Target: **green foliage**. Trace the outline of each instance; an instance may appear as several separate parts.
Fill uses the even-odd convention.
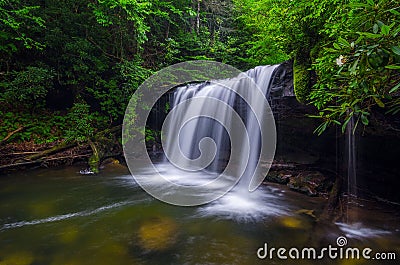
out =
[[[54,72],[45,68],[29,66],[21,71],[13,71],[7,75],[7,81],[0,82],[0,92],[1,90],[0,101],[4,104],[9,104],[16,108],[28,110],[44,106],[46,94],[53,88],[53,84]]]
[[[135,45],[136,49],[141,49],[141,45],[148,40],[146,33],[149,32],[150,28],[145,21],[148,16],[155,13],[150,12],[152,5],[152,1],[123,0],[105,0],[94,4],[89,2],[89,7],[91,8],[97,22],[101,25],[109,28],[117,34],[123,39],[127,40],[126,37],[130,35],[128,42]],[[134,29],[134,34],[129,34],[125,31],[127,28]],[[121,43],[119,44],[123,45],[125,44]]]
[[[284,32],[280,32],[281,23],[285,19],[281,16],[287,11],[283,11],[283,3],[278,3],[285,1],[263,0],[259,0],[255,1],[251,0],[234,0],[238,15],[237,22],[239,27],[241,27],[244,32],[239,35],[240,39],[235,41],[235,44],[240,51],[246,55],[246,57],[240,59],[252,67],[263,64],[276,64],[288,59],[290,59],[284,48],[284,41],[282,37],[286,35]]]
[[[50,113],[37,113],[33,114],[27,113],[18,113],[10,111],[0,111],[0,139],[6,137],[8,133],[13,131],[21,127],[25,128],[18,133],[12,136],[11,140],[15,142],[32,141],[39,143],[44,143],[53,142],[63,137],[62,132],[66,129],[65,118],[57,112],[50,115]]]
[[[174,1],[162,0],[110,0],[92,1],[70,0],[59,1],[53,0],[46,1],[34,0],[30,1],[0,0],[0,137],[4,137],[10,132],[23,125],[24,129],[13,136],[12,141],[25,141],[46,142],[61,139],[87,141],[97,132],[121,123],[128,101],[141,83],[155,71],[165,66],[186,60],[201,59],[212,59],[227,62],[239,62],[234,57],[242,52],[233,47],[238,40],[237,33],[233,31],[234,21],[231,0],[225,0],[217,2],[209,0],[196,1],[178,0]]]
[[[396,113],[399,109],[399,101],[393,96],[400,86],[400,64],[398,49],[400,26],[400,14],[396,10],[398,6],[397,2],[386,0],[376,1],[350,1],[345,12],[338,17],[347,22],[341,31],[331,26],[327,26],[325,30],[332,32],[332,39],[321,52],[314,65],[319,78],[310,96],[312,103],[319,108],[320,112],[317,117],[324,119],[324,123],[316,130],[320,135],[330,124],[341,124],[343,132],[352,117],[356,117],[356,124],[369,125],[369,117],[373,107],[377,106],[382,108],[389,107],[389,111]]]
[[[142,67],[137,61],[125,61],[118,64],[114,68],[119,75],[115,78],[107,80],[100,78],[95,81],[94,87],[87,87],[86,91],[90,93],[99,103],[102,114],[108,116],[111,121],[120,121],[124,113],[129,100],[129,99],[136,89],[146,78],[150,76],[151,71]]]
[[[356,125],[361,124],[365,125],[369,124],[369,117],[374,106],[385,108],[392,113],[400,112],[400,100],[395,96],[399,89],[400,52],[399,39],[400,30],[398,1],[390,0],[317,0],[313,1],[301,0],[234,0],[236,7],[241,13],[239,19],[246,29],[251,32],[247,53],[249,57],[248,61],[252,61],[256,64],[270,61],[277,63],[286,56],[295,58],[294,69],[294,79],[296,94],[299,101],[309,101],[319,109],[319,114],[314,116],[323,119],[323,123],[315,130],[320,134],[331,125],[340,125],[344,129],[352,117],[356,117]],[[315,73],[316,78],[312,79],[314,83],[311,93],[308,87],[309,75]],[[312,63],[298,63],[307,60],[309,53]],[[307,53],[307,59],[303,57]]]
[[[73,141],[84,142],[89,140],[93,136],[96,131],[96,128],[101,128],[101,124],[105,122],[104,118],[100,116],[97,112],[90,112],[90,106],[85,103],[75,103],[68,113],[66,117],[66,122],[68,126],[65,132],[65,138],[69,141]]]
[[[40,16],[36,15],[36,11],[40,8],[38,5],[23,5],[21,1],[13,0],[0,0],[0,53],[4,53],[10,55],[18,50],[17,45],[21,42],[26,49],[34,48],[43,49],[43,44],[33,39],[31,35],[35,26],[37,27],[44,28],[44,21]]]
[[[333,0],[317,0],[313,1],[301,0],[292,1],[290,0],[234,0],[235,3],[240,13],[240,19],[248,31],[252,32],[252,38],[248,40],[249,48],[247,51],[250,60],[254,60],[256,64],[276,64],[295,56],[309,53],[311,49],[324,37],[320,32],[326,20],[330,17],[337,7],[341,5],[343,1]]]
[[[145,131],[145,140],[147,144],[151,145],[159,141],[160,141],[160,139],[161,133],[159,131],[153,130],[149,128],[146,128]]]

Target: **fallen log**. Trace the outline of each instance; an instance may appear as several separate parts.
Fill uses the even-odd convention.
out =
[[[69,148],[75,147],[77,143],[75,142],[68,143],[64,141],[64,142],[51,148],[29,156],[22,158],[22,160],[36,160],[42,157],[57,153]]]
[[[121,131],[123,125],[120,125],[101,131],[95,134],[92,139],[88,139],[88,143],[93,152],[82,154],[71,153],[67,156],[64,152],[68,153],[68,149],[71,149],[77,146],[78,142],[69,142],[63,141],[48,149],[41,151],[34,151],[18,152],[5,154],[1,154],[2,157],[7,157],[8,163],[0,166],[0,170],[7,170],[27,166],[37,165],[46,166],[46,162],[53,162],[62,161],[63,159],[88,158],[89,166],[98,172],[99,167],[102,159],[120,154],[119,148],[115,149],[116,142],[118,143],[116,134]],[[9,139],[11,137],[10,133],[7,139],[3,139],[2,141]],[[18,133],[16,129],[12,134]]]
[[[34,161],[31,161],[19,162],[11,164],[0,166],[0,170],[7,170],[20,167],[27,166],[31,166],[36,164],[40,164],[52,161],[54,162],[55,161],[66,159],[71,159],[82,158],[86,157],[86,158],[91,156],[91,154],[82,154],[84,155],[65,156],[59,157],[49,158],[43,159],[45,158],[38,159]]]
[[[37,160],[35,161],[19,162],[11,164],[7,164],[7,165],[0,166],[0,170],[16,168],[17,167],[32,165],[37,164],[42,162],[42,160]]]

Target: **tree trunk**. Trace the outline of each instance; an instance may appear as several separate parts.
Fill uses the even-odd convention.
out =
[[[196,24],[196,30],[197,34],[199,34],[200,26],[200,8],[201,0],[197,0],[197,9]]]
[[[99,173],[100,160],[102,159],[102,153],[99,152],[99,149],[95,143],[90,140],[89,139],[89,144],[93,152],[92,156],[89,159],[88,163],[91,171],[95,173],[95,174]]]
[[[118,141],[115,136],[115,133],[121,131],[123,125],[119,125],[105,130],[100,132],[95,135],[93,139],[88,140],[90,146],[93,152],[92,156],[89,159],[88,163],[91,171],[95,173],[99,173],[100,165],[103,159],[107,157],[113,156],[116,154],[110,152]]]

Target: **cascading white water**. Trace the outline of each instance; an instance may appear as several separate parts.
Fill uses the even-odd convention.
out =
[[[277,66],[260,66],[243,73],[235,78],[178,87],[174,93],[172,110],[180,104],[191,99],[200,98],[214,98],[228,105],[238,113],[246,129],[246,134],[240,135],[240,142],[233,142],[229,134],[239,129],[235,127],[233,113],[223,108],[221,104],[212,105],[205,102],[200,104],[196,101],[189,102],[181,110],[171,114],[171,121],[166,129],[168,132],[164,149],[167,159],[162,167],[163,173],[169,172],[170,181],[183,185],[198,184],[205,175],[216,177],[219,173],[223,171],[228,162],[234,161],[236,172],[244,172],[237,184],[226,196],[199,209],[199,215],[217,215],[222,217],[249,220],[263,218],[267,216],[281,215],[287,213],[285,205],[280,197],[269,190],[259,190],[251,192],[255,185],[251,186],[252,177],[263,174],[262,180],[265,176],[265,172],[258,172],[260,160],[260,153],[264,149],[273,147],[261,143],[265,137],[275,137],[275,134],[268,135],[262,128],[267,119],[273,119],[270,108],[264,104],[269,96],[274,72]],[[199,168],[197,159],[203,155],[209,160],[209,156],[213,157],[212,162],[205,167],[202,173],[192,174],[191,163],[196,172]],[[187,170],[182,173],[166,165],[170,159]],[[205,146],[200,142],[210,137],[215,143]],[[217,121],[209,117],[210,113],[219,114],[221,118]],[[232,145],[238,145],[239,154],[232,154]],[[249,78],[257,85],[259,90],[249,84]],[[247,140],[249,144],[249,152],[245,152]],[[273,157],[267,157],[268,163],[272,162]],[[194,116],[199,118],[190,119]]]
[[[123,133],[124,151],[128,166],[137,183],[148,193],[161,201],[180,206],[200,206],[198,214],[243,219],[257,219],[273,215],[287,214],[286,204],[282,200],[281,194],[275,194],[262,187],[256,190],[262,183],[274,159],[276,144],[276,130],[274,117],[267,99],[271,90],[274,73],[278,66],[260,66],[243,73],[230,66],[215,62],[201,61],[194,61],[171,66],[155,74],[139,87],[130,101],[124,119]],[[139,132],[144,130],[150,111],[148,107],[153,105],[176,83],[187,83],[191,84],[175,90],[172,106],[162,125],[161,136],[162,145],[166,158],[163,162],[154,163],[149,157],[144,140]],[[198,84],[192,84],[201,80],[211,80]]]
[[[349,195],[352,196],[357,197],[357,189],[356,158],[356,144],[354,128],[355,128],[354,117],[352,117],[347,125],[346,134],[346,147],[347,169],[347,187]]]
[[[249,157],[244,157],[238,156],[237,163],[238,170],[244,170],[244,173],[238,186],[247,190],[247,186],[250,181],[249,177],[253,176],[259,162],[260,155],[261,131],[260,127],[263,120],[258,120],[255,113],[263,114],[268,111],[264,103],[266,98],[261,98],[259,94],[247,83],[248,76],[260,88],[264,97],[268,98],[270,91],[270,85],[273,74],[277,66],[259,66],[240,75],[236,78],[205,83],[195,84],[179,87],[174,94],[172,109],[188,99],[199,98],[213,98],[219,100],[233,108],[239,115],[243,121],[247,130],[247,134],[241,137],[250,139],[250,148]],[[221,172],[229,157],[230,148],[231,144],[239,144],[230,142],[228,130],[234,130],[232,119],[232,112],[225,112],[221,105],[210,106],[206,101],[200,105],[194,101],[186,105],[183,111],[173,113],[172,121],[167,129],[168,133],[168,137],[165,142],[169,144],[164,150],[170,160],[177,161],[179,165],[185,165],[185,168],[191,168],[190,164],[203,153],[210,155],[215,153],[214,160],[205,168],[209,171],[214,172]],[[204,150],[199,149],[200,142],[206,138],[210,138],[214,141],[215,145],[208,145]],[[223,112],[222,119],[218,122],[202,114],[209,113],[219,113]],[[181,129],[175,125],[180,124],[185,120],[188,112],[189,112],[200,118],[189,120]],[[247,103],[241,98],[238,94],[244,95],[246,99]],[[246,139],[243,139],[240,144],[245,143]],[[221,125],[228,125],[225,128]],[[194,168],[198,168],[196,164]]]

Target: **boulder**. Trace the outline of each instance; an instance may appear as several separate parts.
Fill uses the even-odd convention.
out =
[[[310,196],[317,196],[319,192],[326,192],[331,185],[329,183],[331,182],[323,174],[317,171],[304,171],[295,176],[290,178],[290,180],[287,185],[290,189],[304,193]]]
[[[282,171],[270,171],[267,176],[266,179],[268,181],[281,184],[288,184],[290,180],[290,179],[293,175],[291,173]]]

